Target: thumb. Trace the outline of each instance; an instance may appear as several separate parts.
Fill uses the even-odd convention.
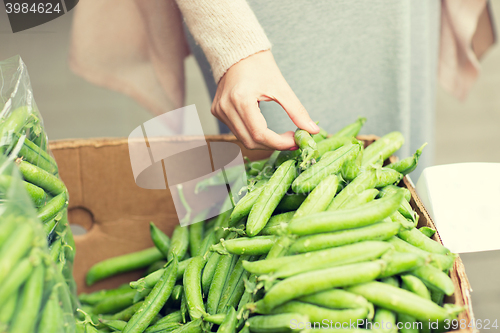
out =
[[[287,84],[287,88],[275,97],[277,98],[276,102],[280,104],[286,112],[295,125],[299,128],[307,131],[312,134],[316,134],[319,133],[320,129],[316,123],[311,119],[307,111],[298,98],[289,86]]]

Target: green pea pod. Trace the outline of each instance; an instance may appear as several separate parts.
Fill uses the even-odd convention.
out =
[[[18,224],[18,223],[15,218],[4,218],[0,223],[0,244],[4,244],[11,236],[16,229]]]
[[[41,188],[25,181],[23,181],[23,186],[27,191],[35,206],[38,207],[42,206],[45,202],[47,197],[45,191]],[[0,192],[5,192],[10,186],[12,180],[11,176],[4,175],[0,175]]]
[[[412,275],[404,274],[406,275],[401,275],[401,277],[403,284],[404,289],[408,290],[422,297],[430,300],[431,296],[429,291],[423,282],[418,278]]]
[[[58,173],[57,163],[50,155],[35,144],[26,138],[24,138],[23,143],[19,151],[18,156],[32,164],[39,167],[44,170],[54,175]],[[19,135],[16,135],[18,141],[19,139]]]
[[[346,126],[334,134],[332,137],[356,137],[366,121],[366,118],[362,117],[359,117],[356,121]]]
[[[251,332],[256,333],[288,333],[294,331],[300,331],[303,329],[299,328],[299,323],[306,323],[310,321],[309,317],[300,313],[285,313],[281,314],[261,316],[254,316],[248,319],[247,324]]]
[[[421,323],[420,323],[412,316],[405,314],[397,314],[398,322],[402,328],[398,331],[401,333],[419,333],[420,330],[419,330]]]
[[[319,157],[319,153],[317,149],[317,146],[315,141],[307,131],[299,129],[296,129],[294,136],[295,142],[301,151],[301,162],[299,166],[303,169],[307,168],[310,164],[315,162],[315,159]]]
[[[19,262],[5,280],[0,286],[0,304],[4,304],[13,294],[17,293],[20,288],[24,282],[28,279],[31,274],[33,270],[33,261],[37,261],[38,259],[28,257]]]
[[[368,169],[363,172],[344,188],[336,195],[327,209],[329,211],[337,210],[344,207],[354,198],[364,191],[368,189],[375,188],[377,181],[378,173],[376,169]]]
[[[208,293],[210,286],[211,282],[213,279],[214,274],[221,256],[222,255],[216,252],[211,252],[208,259],[206,264],[203,270],[202,277],[202,287],[203,295],[208,295]]]
[[[412,157],[408,157],[400,161],[387,165],[387,168],[390,168],[395,170],[399,172],[404,175],[408,174],[415,170],[418,164],[419,157],[421,156],[423,149],[427,144],[428,143],[424,143],[415,153]]]
[[[333,198],[337,192],[339,183],[339,179],[336,175],[332,174],[323,179],[313,190],[307,197],[302,204],[297,210],[292,218],[294,219],[315,213],[321,212],[326,210]]]
[[[130,287],[134,289],[138,289],[140,292],[144,289],[152,289],[162,276],[168,268],[164,268],[151,273],[145,277],[135,281],[130,282]],[[178,263],[177,280],[182,279],[185,270],[192,258],[189,258]]]
[[[409,253],[414,253],[419,255],[425,258],[430,261],[430,264],[441,270],[447,270],[451,268],[455,260],[456,256],[452,254],[442,255],[443,254],[430,253],[408,243],[397,237],[390,237],[387,241],[393,245],[397,251]]]
[[[390,216],[390,220],[393,222],[398,223],[402,228],[407,229],[411,229],[415,227],[414,222],[411,221],[407,219],[398,211],[396,211]]]
[[[398,235],[402,239],[411,244],[425,251],[433,253],[446,255],[450,253],[450,252],[447,248],[435,241],[427,237],[422,233],[417,230],[419,229],[412,229],[408,230],[401,230]]]
[[[291,301],[273,309],[271,313],[273,314],[290,313],[300,313],[310,318],[311,322],[321,322],[326,319],[340,325],[349,325],[349,323],[356,322],[361,319],[365,319],[368,314],[368,308],[340,309],[330,309],[299,301]]]
[[[386,265],[380,274],[379,278],[384,278],[392,276],[398,274],[410,271],[416,268],[425,264],[425,257],[412,253],[391,252],[386,254],[382,258],[386,263]]]
[[[127,323],[126,321],[118,320],[106,320],[102,321],[102,323],[114,331],[120,331],[120,332],[126,327]]]
[[[22,106],[15,109],[9,114],[6,116],[2,114],[1,116],[5,118],[0,120],[0,138],[5,138],[10,136],[15,133],[20,133],[22,129],[29,121],[30,113],[31,113],[27,106]],[[4,145],[0,147],[0,153],[3,155],[8,147]]]
[[[258,236],[254,237],[241,237],[239,238],[226,240],[212,246],[211,251],[217,251],[221,253],[229,253],[239,255],[258,255],[267,254],[276,241],[276,236]]]
[[[287,161],[280,166],[273,175],[260,194],[250,212],[247,222],[246,229],[247,235],[251,237],[257,235],[266,225],[273,212],[283,197],[294,180],[296,176],[295,161]]]
[[[267,180],[263,181],[260,181],[257,183],[252,191],[246,193],[246,194],[236,205],[231,213],[229,220],[229,225],[234,225],[238,222],[243,218],[249,214],[253,206],[264,189],[267,182]]]
[[[368,146],[365,150],[363,155],[362,166],[369,166],[374,163],[376,163],[380,159],[385,160],[393,154],[403,145],[404,141],[404,136],[399,132],[395,131],[385,135]]]
[[[62,192],[53,198],[44,206],[38,209],[37,216],[41,221],[45,223],[51,220],[65,208],[68,202],[67,192]]]
[[[147,269],[145,273],[145,277],[146,276],[152,273],[165,267],[167,263],[167,261],[165,260],[160,260],[150,265]]]
[[[379,192],[377,189],[366,189],[357,195],[351,198],[350,199],[349,201],[345,202],[342,206],[343,209],[354,208],[362,205],[372,201],[375,199]]]
[[[378,307],[375,312],[372,327],[375,328],[372,332],[391,333],[398,333],[397,322],[397,316],[395,312],[388,310],[384,308]]]
[[[455,308],[443,308],[428,300],[410,292],[381,282],[374,281],[369,283],[360,284],[347,288],[346,290],[362,296],[374,304],[399,313],[403,313],[408,315],[413,316],[419,320],[437,320],[442,321],[453,318],[457,313],[463,311]]]
[[[179,225],[175,227],[172,236],[170,246],[167,256],[167,260],[172,260],[174,255],[177,256],[178,262],[182,259],[186,253],[189,247],[189,231],[188,227],[183,227]]]
[[[219,333],[234,333],[236,329],[237,318],[237,314],[235,309],[233,308],[235,307],[231,307],[228,311],[224,320],[219,327],[220,328],[216,331]]]
[[[164,274],[147,297],[141,307],[132,317],[128,322],[126,326],[123,330],[123,333],[137,333],[142,332],[149,326],[152,321],[158,314],[170,296],[174,287],[176,280],[178,264],[177,258],[174,257],[172,261],[169,263],[170,269],[166,270]]]
[[[211,282],[208,294],[207,301],[207,312],[212,315],[216,315],[218,305],[224,288],[225,283],[230,273],[231,265],[234,259],[234,255],[222,255],[219,261],[215,271],[214,276]]]
[[[169,323],[157,324],[157,323],[147,328],[144,332],[147,333],[157,333],[172,332],[183,327],[182,323],[176,322],[178,323]]]
[[[234,292],[237,288],[240,281],[243,275],[246,274],[245,270],[243,267],[243,260],[250,260],[254,259],[250,256],[239,256],[238,260],[228,278],[224,287],[224,290],[219,301],[219,304],[217,309],[217,313],[225,312],[226,307],[230,299]]]
[[[333,288],[359,284],[374,280],[380,273],[385,263],[380,260],[369,262],[359,263],[336,267],[313,271],[296,275],[281,281],[276,284],[265,294],[264,298],[256,303],[256,311],[260,313],[267,313],[274,308],[289,301],[297,298]]]
[[[182,311],[178,310],[171,313],[160,319],[153,325],[147,329],[152,328],[155,326],[160,326],[165,324],[169,324],[180,323],[182,319],[181,312]],[[145,331],[148,332],[148,330]]]
[[[213,315],[209,315],[203,318],[203,321],[219,325],[223,324],[222,323],[226,318],[226,314],[222,313],[218,313],[220,314]]]
[[[153,222],[150,222],[150,232],[152,240],[156,247],[163,255],[166,259],[168,257],[168,253],[170,248],[170,238],[162,231],[157,227],[155,225]]]
[[[201,245],[203,238],[205,225],[204,218],[203,218],[201,222],[198,222],[190,225],[189,228],[190,229],[189,236],[190,254],[194,257],[202,254],[200,253]],[[208,211],[203,213],[205,217],[208,212]],[[196,220],[199,220],[199,217],[197,217]]]
[[[281,257],[285,256],[288,252],[291,245],[293,241],[292,240],[288,235],[283,235],[277,239],[267,254],[266,259],[280,258]]]
[[[405,218],[409,219],[414,222],[418,220],[418,218],[416,214],[413,210],[409,203],[409,200],[406,198],[404,198],[408,200],[403,201],[401,205],[398,209],[398,210]],[[401,190],[405,191],[405,197],[409,192],[406,188],[402,188],[394,185],[389,185],[385,187],[384,187],[380,190],[379,195],[381,197],[385,196],[383,195],[391,194],[399,190],[400,192]],[[411,198],[411,193],[410,196]]]
[[[346,145],[355,144],[359,144],[359,141],[352,137],[346,137],[342,136],[340,137],[331,137],[324,140],[323,140],[317,144],[318,154],[319,152],[319,157],[322,158],[327,152],[334,151]]]
[[[375,187],[380,188],[390,185],[398,184],[402,179],[403,175],[395,170],[388,168],[381,168],[378,173],[378,178]]]
[[[373,305],[369,302],[363,297],[346,291],[342,289],[333,289],[302,297],[297,300],[301,300],[300,301],[313,304],[327,308],[334,309],[349,309],[364,308],[368,310],[368,317],[373,316]]]
[[[113,315],[110,319],[115,320],[129,321],[132,317],[142,306],[144,302],[142,301],[137,303],[136,303],[129,307]]]
[[[292,151],[288,150],[279,152],[279,155],[276,160],[275,165],[277,167],[278,167],[284,162],[288,160],[295,159],[297,159],[301,154],[301,150],[296,150]],[[324,129],[320,128],[320,132],[317,134],[312,135],[312,139],[317,143],[318,143],[324,140],[328,135],[328,134]],[[319,156],[319,151],[318,154]]]
[[[353,158],[359,153],[361,146],[357,144],[353,145],[344,146],[332,152],[328,152],[323,156],[320,161],[309,168],[302,173],[293,181],[292,190],[296,193],[306,193],[311,191],[326,177],[331,174],[336,174],[340,172],[345,163]]]
[[[190,321],[190,322],[187,323],[179,328],[172,331],[170,332],[173,333],[202,333],[203,329],[202,324],[203,322],[201,318]]]
[[[159,260],[163,259],[163,255],[155,246],[144,250],[115,257],[100,262],[91,267],[86,276],[86,283],[90,286],[99,281],[108,277],[122,273],[135,270],[140,268],[144,268]]]
[[[38,327],[38,333],[60,333],[64,323],[64,314],[62,309],[59,303],[58,292],[58,288],[53,288],[53,289],[49,298],[45,305],[43,310],[41,314],[41,318]]]
[[[6,277],[11,274],[12,269],[18,264],[20,259],[24,257],[32,247],[32,243],[34,239],[34,232],[32,226],[28,223],[24,223],[19,225],[18,225],[16,229],[7,240],[0,249],[0,285],[3,285]]]
[[[10,332],[23,332],[30,333],[35,331],[35,324],[36,324],[42,302],[44,280],[45,274],[45,269],[44,265],[39,265],[34,268],[33,272],[27,281],[20,296],[19,302],[16,308],[16,313],[11,323]]]
[[[294,234],[301,235],[306,235],[362,227],[382,220],[394,213],[400,205],[402,200],[404,200],[402,191],[395,194],[379,199],[363,205],[358,208],[323,212],[318,213],[292,220],[289,225],[289,231]]]
[[[391,238],[399,232],[400,226],[394,223],[379,222],[374,224],[359,228],[348,230],[344,230],[331,233],[325,233],[301,237],[296,240],[290,249],[290,253],[303,253],[341,246],[356,243],[363,241],[382,241]]]
[[[9,324],[15,313],[16,307],[18,300],[18,293],[14,293],[3,303],[1,303],[0,308],[0,328],[2,332],[7,331],[8,324]]]
[[[190,317],[194,320],[200,318],[206,314],[205,308],[203,302],[201,279],[202,271],[205,264],[205,260],[200,256],[193,258],[186,269],[184,275],[183,282],[188,309]]]
[[[216,234],[215,230],[211,230],[213,231],[207,232],[202,241],[200,246],[199,255],[201,255],[205,256],[208,252],[211,246],[215,244],[220,240],[216,239]]]
[[[40,168],[25,161],[17,161],[20,171],[24,179],[29,182],[43,189],[47,192],[53,195],[57,195],[67,191],[66,187],[62,181],[58,178],[52,174]]]
[[[44,223],[43,227],[44,233],[48,236],[46,237],[51,237],[55,231],[61,218],[61,216],[57,215],[45,223]]]
[[[181,285],[175,285],[174,290],[173,288],[172,294],[170,298],[171,301],[175,302],[175,303],[177,306],[180,302],[182,297],[183,291],[183,286]]]
[[[359,152],[356,157],[351,160],[346,162],[341,170],[341,174],[343,179],[346,180],[351,181],[357,177],[361,171],[361,167],[363,155],[363,148],[361,145],[361,149]]]
[[[284,278],[316,270],[371,260],[377,259],[393,247],[385,242],[373,241],[368,241],[334,248],[295,256],[295,260],[291,263],[281,264],[283,265],[276,264],[277,267],[272,276],[276,278]]]
[[[134,304],[134,299],[136,292],[135,290],[131,290],[126,293],[106,298],[97,303],[93,308],[92,312],[95,314],[112,314],[121,311]]]
[[[247,171],[247,174],[250,176],[257,176],[262,170],[268,159],[263,159],[261,160],[248,162],[245,166]]]
[[[436,233],[436,230],[432,229],[433,228],[425,227],[425,226],[418,229],[421,232],[426,236],[430,238]]]
[[[114,289],[105,289],[101,290],[91,293],[80,293],[78,297],[81,303],[92,305],[94,305],[106,298],[120,295],[132,290],[128,284],[126,284]]]
[[[455,288],[453,283],[451,279],[448,275],[437,268],[429,265],[419,267],[411,271],[411,273],[421,279],[427,287],[433,290],[443,292],[450,297],[454,292]]]
[[[260,235],[279,235],[285,233],[288,223],[293,217],[296,211],[289,211],[291,212],[282,213],[277,215],[273,215],[270,219],[266,226],[260,233]]]
[[[297,210],[307,197],[307,194],[301,193],[289,193],[289,192],[285,194],[285,195],[281,200],[276,208],[274,213],[278,214]]]

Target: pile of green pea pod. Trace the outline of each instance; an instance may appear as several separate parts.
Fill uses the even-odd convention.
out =
[[[431,238],[435,231],[427,227],[417,228],[418,216],[410,205],[411,194],[407,189],[397,186],[404,176],[415,169],[423,147],[412,156],[384,166],[384,162],[402,146],[404,139],[398,131],[390,133],[366,147],[355,138],[366,120],[361,118],[328,138],[324,131],[312,136],[301,130],[296,130],[295,139],[300,150],[273,153],[269,159],[247,163],[248,191],[230,211],[231,203],[228,199],[216,218],[184,227],[176,226],[171,239],[151,222],[151,236],[155,247],[100,262],[91,268],[86,277],[88,286],[109,276],[135,269],[149,267],[145,277],[118,288],[79,295],[85,319],[80,326],[82,332],[243,332],[375,332],[431,332],[430,323],[437,321],[438,327],[433,331],[443,331],[445,321],[454,319],[463,309],[452,304],[443,304],[444,296],[454,294],[454,286],[448,274],[453,266],[455,255]],[[199,183],[198,191],[218,183],[217,177]],[[234,193],[231,200],[238,200]],[[227,178],[232,178],[228,169]]]
[[[61,248],[56,246],[49,249],[46,234],[40,222],[37,218],[35,209],[31,205],[31,199],[28,194],[14,162],[6,157],[0,155],[0,177],[9,179],[9,187],[1,191],[0,214],[0,332],[10,333],[21,332],[30,333],[34,332],[45,333],[75,333],[74,304],[64,274],[64,262],[59,259]]]
[[[48,146],[48,140],[44,130],[40,115],[35,106],[24,106],[14,108],[4,108],[0,116],[0,153],[16,164],[23,179],[22,183],[30,198],[32,204],[36,209],[37,217],[41,222],[51,250],[55,253],[54,258],[56,264],[60,264],[70,291],[74,311],[77,307],[76,284],[73,278],[73,263],[75,252],[74,239],[67,218],[68,190],[59,177],[57,163],[50,154]],[[4,193],[10,188],[12,180],[9,175],[0,175],[0,193]]]

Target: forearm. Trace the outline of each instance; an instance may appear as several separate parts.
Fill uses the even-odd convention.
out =
[[[217,83],[224,74],[232,65],[245,58],[260,51],[270,49],[271,45],[256,17],[246,0],[176,0],[188,27],[195,40],[203,50],[212,69],[214,78]]]

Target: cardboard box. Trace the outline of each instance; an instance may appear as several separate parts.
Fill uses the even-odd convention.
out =
[[[149,222],[152,221],[169,235],[179,222],[169,190],[148,190],[138,187],[135,183],[131,166],[127,139],[92,139],[88,140],[52,141],[50,147],[58,163],[60,175],[66,184],[70,193],[69,216],[70,223],[80,225],[87,230],[86,234],[74,237],[77,248],[74,273],[79,292],[88,292],[105,288],[112,288],[140,277],[142,272],[133,272],[110,278],[97,283],[91,287],[85,286],[85,274],[92,265],[105,259],[153,246],[149,233]],[[461,259],[458,257],[450,274],[455,286],[455,293],[452,297],[446,298],[446,302],[465,306],[465,311],[460,314],[459,321],[463,319],[469,324],[474,318],[470,296],[471,289]],[[417,195],[410,179],[405,176],[401,185],[408,188],[412,194],[411,205],[420,216],[419,225],[435,228],[434,224]],[[270,152],[246,150],[232,135],[218,135],[206,137],[208,142],[234,142],[242,148],[243,155],[255,160],[267,157]],[[175,150],[180,143],[187,141],[205,140],[200,137],[172,137],[161,139],[166,148]],[[376,136],[360,136],[368,144],[374,141]],[[474,332],[473,328],[466,328],[459,332]],[[434,239],[440,242],[439,234],[435,233]]]

